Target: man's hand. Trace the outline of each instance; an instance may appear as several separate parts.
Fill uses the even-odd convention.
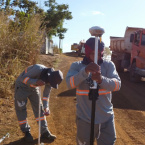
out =
[[[45,85],[45,82],[39,79],[36,81],[36,85],[38,86],[42,86]]]
[[[101,69],[99,65],[92,62],[88,64],[85,69],[85,70],[88,75],[89,72],[92,73],[92,77],[91,77],[93,81],[94,79],[97,83],[101,83],[102,82]]]
[[[99,65],[92,62],[90,63],[86,66],[85,70],[88,75],[89,71],[90,73],[94,73],[101,72],[100,66]]]
[[[44,115],[46,116],[50,115],[50,111],[49,108],[45,108],[44,111]]]
[[[101,72],[95,72],[97,73],[92,73],[92,78],[91,76],[92,80],[95,80],[98,84],[102,83],[102,79]]]

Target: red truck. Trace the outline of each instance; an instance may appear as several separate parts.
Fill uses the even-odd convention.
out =
[[[130,73],[130,80],[134,82],[140,82],[142,77],[145,77],[145,30],[144,28],[128,27],[127,26],[124,37],[114,37],[110,36],[110,49],[112,52],[111,60],[113,61],[116,66],[117,71],[119,72],[123,72],[124,70],[125,69],[129,71]]]

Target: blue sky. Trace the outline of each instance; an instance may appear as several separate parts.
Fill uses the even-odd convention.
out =
[[[68,29],[69,30],[65,33],[65,37],[62,43],[63,52],[71,52],[71,44],[76,43],[84,39],[85,41],[89,38],[91,37],[89,30],[92,26],[99,26],[104,28],[105,32],[102,37],[102,39],[104,42],[107,48],[110,44],[110,36],[114,36],[123,37],[124,35],[125,30],[127,26],[132,27],[140,27],[145,28],[145,0],[56,0],[57,3],[60,4],[64,3],[69,5],[69,11],[72,12],[73,19],[71,20],[65,21],[64,26],[64,27]],[[58,45],[59,44],[59,40],[57,37],[53,37],[54,44]],[[41,7],[43,2],[42,0],[41,0]],[[42,8],[45,9],[45,7]]]

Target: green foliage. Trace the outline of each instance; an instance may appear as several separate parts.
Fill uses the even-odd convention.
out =
[[[8,0],[4,1],[5,0],[0,0],[0,11],[6,12],[5,13],[13,18],[8,20],[11,21],[11,28],[16,27],[16,26],[20,28],[21,31],[25,31],[27,28],[29,22],[34,15],[39,14],[40,18],[42,22],[40,26],[41,30],[45,30],[46,33],[50,40],[54,34],[54,36],[58,36],[60,40],[63,39],[64,39],[64,34],[66,33],[67,29],[62,27],[65,20],[69,20],[73,18],[72,17],[71,12],[69,12],[69,6],[66,4],[59,4],[54,0],[48,0],[44,2],[46,7],[48,7],[48,8],[47,12],[44,12],[44,10],[38,7],[36,2],[28,0],[11,0],[13,1]]]
[[[63,24],[61,22],[57,29],[57,32],[59,39],[64,39],[64,33],[66,33],[67,29],[65,28],[63,28]]]
[[[46,13],[44,20],[41,26],[43,29],[45,26],[45,29],[47,33],[49,38],[51,38],[53,34],[54,35],[56,36],[58,33],[59,38],[62,39],[64,38],[64,35],[63,34],[68,30],[65,28],[63,28],[63,24],[64,20],[68,20],[72,19],[71,11],[70,13],[68,10],[69,6],[66,4],[64,4],[58,5],[55,0],[47,0],[49,1],[45,1],[45,6],[49,7],[49,8]]]
[[[59,48],[60,54],[64,53],[63,52],[62,48]]]

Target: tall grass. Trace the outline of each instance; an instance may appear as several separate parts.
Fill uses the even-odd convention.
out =
[[[37,62],[38,54],[40,53],[40,49],[43,43],[43,39],[44,33],[39,31],[40,21],[39,16],[34,16],[27,25],[26,29],[22,32],[20,29],[20,27],[16,26],[10,27],[11,22],[8,17],[9,16],[4,15],[4,13],[0,12],[0,95],[1,93],[0,98],[3,97],[7,97],[5,96],[11,95],[12,91],[10,91],[14,88],[14,84],[15,80],[22,71],[29,65],[35,64]]]
[[[61,48],[60,47],[59,49],[57,45],[53,45],[53,53],[56,54],[62,54],[62,52],[63,52]]]

